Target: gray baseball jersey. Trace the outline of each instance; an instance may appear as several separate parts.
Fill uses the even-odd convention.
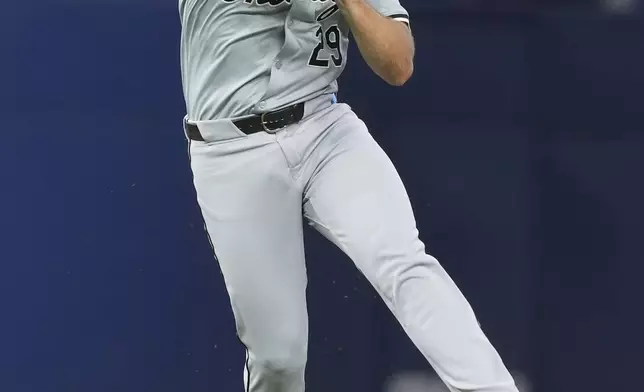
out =
[[[337,92],[337,79],[346,65],[349,29],[334,2],[329,0],[179,0],[179,10],[182,26],[181,49],[181,63],[184,92],[189,120],[195,121],[234,117],[273,110],[323,94]],[[370,5],[384,15],[408,22],[408,13],[397,0],[369,0]]]

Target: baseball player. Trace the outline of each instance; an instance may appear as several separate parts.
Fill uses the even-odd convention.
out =
[[[246,392],[305,392],[304,378],[307,355],[308,322],[305,292],[307,283],[303,242],[303,221],[311,225],[340,248],[354,261],[399,321],[410,338],[452,391],[485,392],[517,392],[513,379],[481,329],[467,300],[435,258],[427,254],[418,234],[409,198],[393,164],[348,105],[336,102],[337,79],[346,65],[350,31],[363,57],[373,71],[391,85],[403,85],[413,73],[414,46],[407,11],[395,0],[178,0],[182,25],[181,64],[187,115],[184,122],[198,202],[229,294],[239,337],[248,351],[244,374]]]

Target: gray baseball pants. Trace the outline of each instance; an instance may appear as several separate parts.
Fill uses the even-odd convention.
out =
[[[245,382],[248,392],[305,392],[304,377],[307,358],[308,321],[305,291],[307,284],[303,239],[303,220],[307,222],[346,253],[377,291],[409,336],[452,392],[517,392],[514,382],[499,356],[482,331],[468,302],[437,260],[425,252],[424,244],[420,241],[408,195],[391,161],[369,133],[366,126],[347,105],[335,103],[333,96],[326,95],[307,102],[303,120],[272,134],[263,132],[246,136],[228,120],[197,122],[206,142],[190,142],[191,163],[198,200],[229,294],[239,337],[248,350]]]

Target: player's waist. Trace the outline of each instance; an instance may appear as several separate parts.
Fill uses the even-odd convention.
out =
[[[186,117],[184,120],[184,130],[188,139],[198,141],[216,141],[221,139],[223,133],[230,131],[231,126],[244,134],[249,135],[260,132],[274,133],[290,125],[294,124],[311,115],[330,106],[337,101],[335,94],[324,94],[314,98],[300,102],[275,110],[265,112],[261,114],[213,120],[199,121],[192,121]]]

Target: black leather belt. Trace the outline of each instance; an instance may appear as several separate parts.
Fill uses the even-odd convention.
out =
[[[304,112],[304,103],[299,103],[285,108],[238,120],[232,122],[239,130],[248,135],[263,131],[269,133],[273,133],[285,127],[298,122],[303,118]],[[189,139],[196,141],[204,141],[203,137],[197,126],[197,125],[186,123],[186,132]]]

